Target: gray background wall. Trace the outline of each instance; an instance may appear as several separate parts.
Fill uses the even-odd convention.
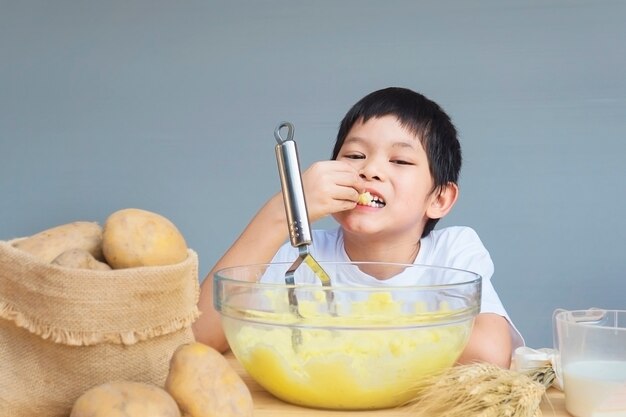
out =
[[[159,212],[174,221],[200,256],[201,279],[270,194],[280,190],[273,151],[273,129],[282,119],[294,122],[303,166],[329,157],[339,120],[354,102],[368,92],[393,84],[418,90],[440,103],[450,113],[460,132],[465,159],[459,203],[442,225],[460,224],[475,227],[497,265],[493,281],[513,319],[531,347],[551,347],[551,313],[556,308],[625,308],[626,169],[621,165],[626,149],[626,2],[605,0],[481,1],[211,1],[16,1],[0,0],[0,240],[27,235],[55,225],[76,220],[104,221],[107,215],[120,208],[137,207]],[[314,226],[333,226],[328,220]]]

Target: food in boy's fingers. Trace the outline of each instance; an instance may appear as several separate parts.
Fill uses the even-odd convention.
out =
[[[86,250],[98,260],[103,260],[102,249],[102,227],[95,222],[77,221],[70,223],[61,225],[45,230],[26,238],[17,240],[12,244],[14,247],[27,252],[48,263],[52,261],[62,253],[70,249],[78,248]]]
[[[115,381],[96,386],[83,393],[76,401],[73,406],[70,417],[181,417],[180,411],[174,399],[163,389],[151,384],[127,381]]]
[[[159,214],[144,210],[132,208],[117,211],[110,215],[105,222],[103,232],[103,253],[108,264],[114,269],[175,264],[184,261],[188,255],[188,249],[184,238],[178,229],[170,220]]]
[[[174,353],[171,360],[169,373],[165,383],[165,388],[176,401],[185,416],[194,417],[251,417],[253,412],[253,404],[251,395],[249,390],[241,378],[220,353],[211,347],[198,342],[181,345]]]
[[[372,194],[367,190],[359,195],[357,203],[359,205],[364,205],[372,207],[381,208],[385,206],[384,200],[380,197]]]
[[[357,204],[363,205],[367,205],[372,200],[372,196],[370,192],[366,191],[360,194],[358,199]]]
[[[98,261],[91,253],[84,249],[77,248],[73,248],[62,253],[51,262],[53,264],[70,268],[74,268],[96,270],[111,270],[111,267],[106,263]]]

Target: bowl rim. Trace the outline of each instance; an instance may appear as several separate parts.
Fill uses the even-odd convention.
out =
[[[292,265],[292,262],[253,263],[221,268],[213,273],[213,283],[224,282],[236,283],[243,286],[263,288],[297,288],[301,290],[312,289],[319,290],[362,291],[370,291],[375,292],[380,291],[416,289],[420,290],[447,289],[478,284],[482,287],[482,276],[475,272],[458,268],[434,265],[387,262],[363,261],[317,261],[321,266],[328,265],[383,265],[444,271],[459,272],[472,277],[471,279],[463,280],[458,282],[450,283],[419,285],[420,284],[408,285],[394,285],[381,286],[361,285],[357,286],[353,285],[339,285],[321,286],[321,283],[309,284],[311,283],[296,283],[292,284],[252,281],[247,281],[223,276],[225,271],[240,270],[247,268],[254,268],[259,269],[274,266],[283,266],[287,268]],[[304,265],[298,268],[308,268]],[[386,280],[379,280],[383,282]]]

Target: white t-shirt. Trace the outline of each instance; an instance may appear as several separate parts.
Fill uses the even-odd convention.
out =
[[[420,250],[413,264],[437,266],[460,269],[473,272],[480,275],[482,279],[481,313],[494,313],[507,319],[509,325],[513,350],[524,345],[524,340],[510,319],[491,282],[491,277],[494,271],[494,266],[489,254],[475,231],[468,227],[455,226],[434,230],[421,240]],[[310,253],[317,261],[336,262],[351,262],[345,250],[342,230],[338,227],[330,230],[312,230],[313,243],[310,248]],[[339,277],[333,277],[333,285],[409,285],[415,283],[415,278],[403,274],[399,274],[387,280],[379,280],[365,274],[343,274]],[[292,247],[290,243],[286,243],[278,250],[271,263],[291,263],[298,257],[298,249]]]

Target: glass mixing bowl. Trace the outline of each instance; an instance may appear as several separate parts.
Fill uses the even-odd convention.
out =
[[[294,286],[285,285],[285,273],[292,264],[282,263],[240,266],[220,270],[214,274],[214,303],[222,318],[223,327],[232,351],[252,378],[273,395],[289,403],[315,408],[357,410],[388,408],[405,403],[415,397],[414,387],[420,378],[453,365],[467,344],[474,319],[480,310],[481,290],[481,277],[471,272],[455,269],[429,266],[381,263],[319,263],[331,277],[332,287],[323,287],[312,271],[304,264],[296,270]],[[296,294],[297,306],[289,302],[289,290]]]

